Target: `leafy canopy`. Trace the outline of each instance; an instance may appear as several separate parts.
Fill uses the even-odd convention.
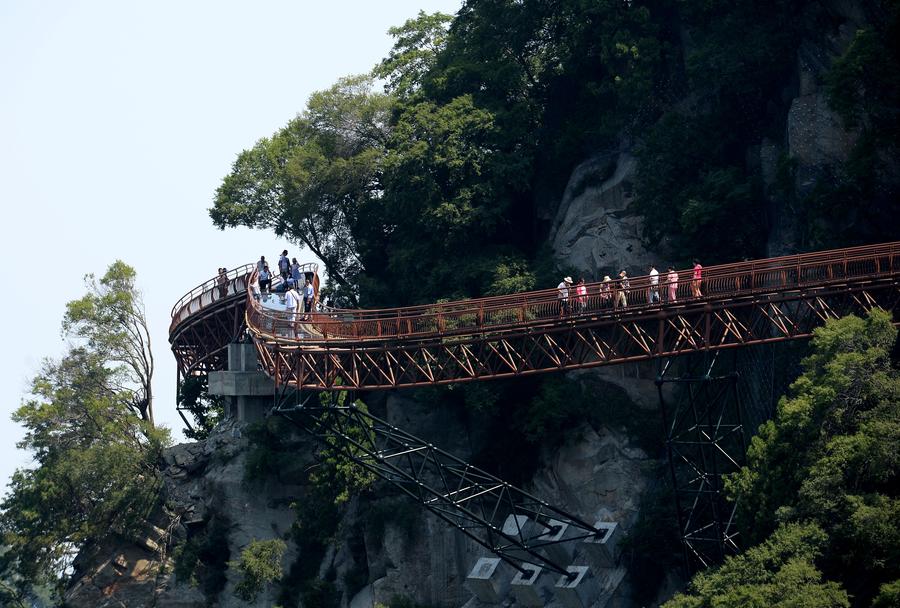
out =
[[[67,304],[62,326],[64,334],[79,341],[106,364],[118,366],[118,372],[110,377],[110,381],[115,383],[108,388],[123,394],[128,394],[127,406],[139,414],[143,420],[153,423],[152,396],[152,380],[154,365],[148,326],[141,293],[136,286],[136,272],[132,267],[118,259],[110,265],[105,274],[98,280],[92,273],[84,276],[88,294]]]
[[[168,430],[153,428],[149,383],[152,376],[152,357],[140,295],[135,286],[135,272],[129,265],[116,261],[98,283],[91,274],[87,278],[88,294],[68,304],[63,324],[64,333],[77,340],[60,360],[46,360],[31,384],[29,395],[11,417],[25,428],[24,438],[16,446],[29,452],[34,465],[16,471],[0,504],[0,533],[5,550],[0,557],[0,579],[15,585],[23,598],[33,588],[46,585],[59,591],[68,579],[73,558],[81,550],[113,533],[130,535],[157,499],[160,484],[157,468],[161,450],[168,442]]]
[[[826,540],[825,534],[818,527],[792,524],[780,528],[765,542],[749,549],[740,555],[729,557],[722,566],[695,576],[687,593],[678,595],[664,604],[662,608],[849,608],[850,604],[847,594],[838,583],[822,580],[822,574],[816,569],[814,562]]]

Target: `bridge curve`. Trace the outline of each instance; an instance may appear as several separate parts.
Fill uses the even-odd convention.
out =
[[[454,383],[591,367],[807,337],[827,319],[851,313],[861,314],[876,306],[897,314],[900,297],[900,242],[896,242],[714,266],[703,268],[702,297],[691,296],[692,269],[679,270],[675,301],[665,301],[668,290],[666,273],[660,273],[658,286],[647,276],[630,278],[627,307],[612,308],[614,296],[603,293],[603,283],[590,283],[582,301],[570,287],[571,314],[559,315],[558,291],[554,289],[429,305],[376,310],[329,310],[304,316],[267,310],[252,295],[256,266],[229,281],[228,296],[216,299],[207,287],[174,307],[170,338],[181,371],[192,372],[221,368],[224,348],[246,328],[254,341],[263,367],[278,385],[328,390],[393,388]],[[664,301],[652,300],[654,289]],[[234,314],[244,312],[239,324]]]

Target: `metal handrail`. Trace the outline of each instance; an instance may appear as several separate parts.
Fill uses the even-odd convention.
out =
[[[701,297],[694,297],[691,292],[693,269],[679,269],[675,301],[667,301],[669,282],[665,271],[659,274],[657,287],[660,302],[652,302],[650,277],[646,275],[630,278],[627,308],[613,308],[615,296],[620,284],[618,280],[609,282],[612,292],[604,294],[598,281],[587,285],[583,302],[576,294],[576,286],[569,287],[570,314],[561,315],[557,288],[492,297],[435,304],[376,310],[343,310],[312,314],[309,320],[301,323],[306,338],[297,343],[345,342],[379,340],[435,338],[530,326],[558,320],[696,303],[700,301],[749,296],[765,292],[781,292],[855,279],[896,274],[900,271],[900,242],[794,255],[706,267],[702,271]],[[298,322],[287,314],[267,311],[253,301],[247,308],[248,326],[261,338],[279,340],[292,339],[298,328]]]
[[[220,294],[221,287],[218,274],[193,288],[178,300],[172,308],[171,317],[170,332],[186,319],[219,299],[215,295]],[[236,295],[246,290],[248,284],[246,279],[256,267],[256,263],[248,263],[237,267],[225,273],[227,281],[225,287],[227,295]]]

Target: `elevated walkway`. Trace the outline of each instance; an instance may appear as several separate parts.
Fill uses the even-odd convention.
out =
[[[247,264],[230,276],[226,290],[211,280],[188,293],[173,309],[170,338],[181,375],[225,370],[227,345],[247,333],[255,344],[262,367],[278,386],[327,390],[384,389],[465,382],[606,365],[809,337],[826,320],[879,307],[897,314],[900,291],[900,243],[896,242],[708,267],[704,269],[700,297],[692,295],[692,269],[679,269],[671,298],[665,273],[655,285],[648,276],[630,278],[626,307],[614,307],[619,284],[589,283],[585,297],[577,297],[573,288],[566,307],[561,307],[556,289],[422,306],[377,310],[332,310],[299,314],[274,310],[255,299],[256,267]]]

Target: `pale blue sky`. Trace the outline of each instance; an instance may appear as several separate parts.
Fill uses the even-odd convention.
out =
[[[157,364],[154,386],[157,420],[179,431],[182,426],[174,407],[175,365],[167,343],[169,312],[176,299],[224,265],[230,268],[264,254],[274,259],[283,247],[299,254],[298,248],[265,232],[214,229],[207,214],[215,189],[238,153],[283,125],[304,107],[310,93],[329,87],[340,77],[367,71],[389,52],[392,42],[386,31],[422,11],[456,13],[463,0],[366,0],[228,2],[224,1],[62,1],[0,0],[0,255],[5,266],[6,293],[1,302],[4,325],[0,385],[0,481],[27,460],[14,446],[22,431],[9,420],[45,356],[58,356],[64,349],[59,329],[65,303],[84,294],[83,274],[100,273],[117,257],[135,267],[144,294]]]

